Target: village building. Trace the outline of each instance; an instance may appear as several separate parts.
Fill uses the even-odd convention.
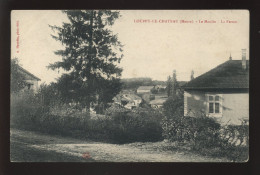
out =
[[[167,99],[167,97],[165,98],[158,98],[151,101],[150,101],[149,105],[150,103],[151,107],[155,109],[162,108],[163,104]]]
[[[162,108],[164,103],[168,98],[167,94],[156,94],[153,99],[150,100],[149,103],[150,106],[155,109]]]
[[[206,116],[215,118],[218,122],[222,124],[239,125],[242,121],[247,122],[249,119],[249,62],[246,58],[245,50],[243,48],[242,56],[242,60],[232,60],[231,56],[230,59],[222,64],[211,70],[192,80],[183,86],[184,90],[184,115],[187,116],[206,115]]]
[[[119,94],[113,98],[114,103],[119,105],[120,106],[124,107],[128,109],[132,109],[137,107],[141,104],[142,100],[142,98],[132,93],[121,93]]]
[[[22,92],[30,90],[30,91],[37,92],[37,91],[39,88],[38,81],[40,81],[42,80],[31,73],[20,66],[18,66],[18,70],[25,78],[26,85],[24,89],[23,88]]]
[[[151,90],[155,87],[153,86],[140,86],[137,90],[137,94],[151,93]]]

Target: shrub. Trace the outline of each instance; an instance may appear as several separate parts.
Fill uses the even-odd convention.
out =
[[[18,99],[12,100],[11,109],[11,119],[12,127],[21,128],[19,129],[36,130],[42,132],[53,134],[60,134],[65,136],[69,136],[83,138],[88,138],[100,141],[109,141],[115,143],[126,143],[138,141],[157,141],[162,139],[161,118],[161,114],[151,109],[140,109],[138,108],[132,111],[121,110],[110,111],[110,115],[98,118],[94,120],[90,118],[89,112],[84,112],[75,105],[62,104],[60,103],[45,110],[41,105],[41,101],[34,95],[32,94]]]
[[[28,91],[29,92],[19,93],[12,93],[11,96],[11,103],[10,116],[10,120],[11,126],[15,125],[20,126],[32,124],[32,126],[35,119],[34,115],[35,116],[39,115],[47,110],[47,109],[41,106],[40,99],[36,98],[34,94],[32,92]]]
[[[194,149],[199,149],[203,147],[212,147],[217,145],[219,141],[218,138],[218,131],[220,127],[221,126],[212,119],[213,118],[202,117],[204,116],[194,117],[189,117],[179,116],[178,115],[172,118],[164,118],[163,123],[163,136],[167,139],[171,141],[175,141],[182,142],[188,141],[192,143],[194,147]]]
[[[234,146],[248,146],[249,144],[249,125],[248,125],[243,122],[242,121],[241,125],[227,125],[222,127],[220,131],[220,135],[222,140],[223,140],[226,145],[225,146],[229,145]]]
[[[139,113],[127,113],[119,114],[113,117],[113,120],[115,124],[118,128],[119,129],[115,131],[113,135],[114,139],[120,142],[124,142],[143,141],[157,141],[161,139],[162,139],[162,132],[160,124],[160,120],[158,117],[157,119],[150,113],[141,112]],[[150,114],[151,116],[148,115]]]
[[[248,158],[248,145],[249,127],[244,122],[240,125],[236,126],[229,125],[225,126],[222,126],[212,118],[206,116],[202,114],[196,114],[196,116],[192,117],[183,116],[183,106],[182,98],[169,98],[164,105],[164,117],[162,122],[163,136],[166,139],[180,143],[186,142],[192,150],[201,154],[209,156],[222,157],[226,157],[233,161],[246,161]]]
[[[110,139],[117,143],[126,143],[138,141],[158,141],[162,139],[161,118],[161,114],[156,111],[149,108],[150,109],[141,108],[137,108],[131,111],[118,112],[118,111],[111,114],[107,119],[103,120],[104,125],[102,126],[106,127],[107,133],[109,135]]]
[[[193,126],[191,126],[192,132],[193,134],[194,132],[193,143],[193,148],[196,150],[201,150],[205,147],[207,148],[211,148],[219,146],[221,143],[220,137],[219,136],[220,124],[215,121],[214,119],[203,116],[198,116],[200,117],[193,118]],[[189,126],[190,125],[186,126],[189,127]]]
[[[184,104],[183,93],[182,91],[178,91],[177,95],[174,97],[170,96],[163,105],[164,113],[164,115],[170,118],[172,115],[178,113],[178,115],[181,114],[183,114],[184,109],[183,104]]]
[[[126,112],[131,110],[125,108],[118,104],[113,103],[110,107],[106,109],[105,114],[106,115],[110,116],[115,114],[116,113],[121,113]]]

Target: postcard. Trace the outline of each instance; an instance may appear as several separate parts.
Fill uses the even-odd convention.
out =
[[[10,98],[11,102],[10,117],[10,157],[12,162],[247,162],[249,158],[249,10],[86,10],[12,10],[11,15],[11,77]]]

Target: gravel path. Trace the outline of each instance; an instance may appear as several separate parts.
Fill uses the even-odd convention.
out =
[[[206,157],[186,152],[175,150],[173,151],[157,149],[161,146],[167,144],[163,142],[147,143],[140,143],[125,144],[121,145],[88,141],[64,137],[41,134],[35,132],[12,129],[11,132],[11,161],[27,161],[32,162],[51,161],[55,162],[64,161],[71,161],[90,162],[94,161],[99,162],[224,162],[228,160]],[[32,153],[33,155],[27,156]]]

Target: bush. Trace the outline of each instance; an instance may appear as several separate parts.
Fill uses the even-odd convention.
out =
[[[28,91],[29,92],[19,93],[12,93],[11,96],[11,101],[10,118],[10,122],[11,126],[15,125],[18,126],[29,125],[30,123],[32,126],[35,118],[34,116],[40,115],[49,109],[43,108],[40,102],[40,99],[36,98],[34,94],[32,92]]]
[[[248,125],[230,126],[232,125],[222,127],[219,123],[215,122],[214,119],[202,116],[195,117],[191,117],[175,116],[175,118],[163,118],[163,137],[171,141],[176,141],[179,143],[187,143],[193,151],[197,152],[203,155],[218,157],[225,157],[233,161],[246,161],[248,158]]]
[[[249,125],[248,125],[243,122],[242,123],[241,125],[231,125],[223,126],[220,131],[220,135],[222,140],[223,140],[226,145],[225,146],[228,144],[228,145],[239,146],[243,145],[244,146],[248,146],[249,144]]]
[[[225,126],[222,126],[217,122],[213,118],[207,117],[203,114],[196,114],[197,116],[192,117],[188,117],[183,115],[183,98],[179,96],[175,98],[170,98],[165,102],[164,107],[164,117],[162,122],[163,136],[166,139],[173,142],[182,143],[187,143],[192,150],[204,155],[214,156],[221,157],[226,157],[233,161],[246,161],[248,158],[249,127],[244,122],[240,125],[236,126],[229,125]]]
[[[143,111],[137,111],[133,112],[130,112],[118,113],[112,116],[111,117],[110,121],[111,119],[112,124],[108,126],[109,133],[111,133],[112,140],[118,143],[127,143],[139,141],[158,141],[162,139],[162,132],[159,115],[158,117],[156,113],[151,112]]]
[[[221,126],[212,119],[213,118],[201,117],[193,117],[175,116],[175,118],[164,118],[163,123],[163,136],[167,139],[171,141],[185,142],[188,141],[192,143],[194,147],[194,149],[199,149],[205,147],[212,147],[217,145],[219,141],[218,138],[218,131],[220,127]]]
[[[81,109],[74,105],[62,104],[60,103],[48,108],[47,110],[41,105],[41,101],[35,95],[31,94],[30,95],[19,98],[19,100],[16,98],[11,100],[11,127],[14,127],[22,129],[33,130],[53,134],[58,134],[68,136],[93,139],[99,141],[109,141],[115,143],[128,143],[138,141],[157,141],[162,139],[161,118],[161,114],[151,109],[140,109],[138,108],[132,111],[132,112],[120,109],[121,110],[111,110],[108,116],[101,117],[94,120],[90,118],[89,112],[83,112]]]

